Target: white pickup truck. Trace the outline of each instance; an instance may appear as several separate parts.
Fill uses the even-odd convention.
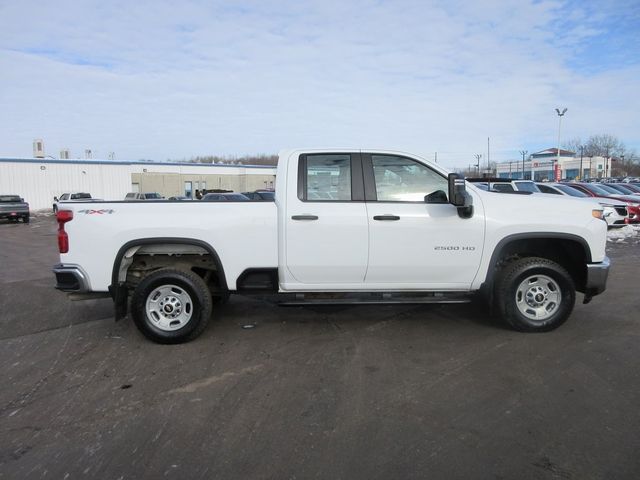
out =
[[[216,299],[226,299],[229,294],[279,294],[286,303],[454,303],[469,301],[474,295],[485,299],[513,329],[532,332],[552,330],[562,324],[573,311],[577,291],[583,293],[585,303],[605,289],[610,264],[605,252],[607,226],[600,205],[568,198],[560,200],[518,191],[511,194],[485,191],[419,156],[394,151],[289,150],[279,153],[275,202],[101,202],[67,204],[58,212],[60,261],[54,268],[58,289],[83,297],[109,294],[114,299],[117,319],[126,316],[129,309],[138,328],[149,338],[159,343],[176,343],[190,340],[201,334],[210,318]]]

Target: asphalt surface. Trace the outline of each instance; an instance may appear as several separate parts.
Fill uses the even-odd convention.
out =
[[[55,226],[50,218],[35,218],[31,225],[0,223],[0,479],[66,478],[133,479],[255,479],[409,479],[413,478],[452,479],[640,479],[640,294],[640,245],[636,239],[612,243],[608,251],[614,263],[608,290],[589,305],[578,304],[571,319],[560,329],[547,334],[522,334],[507,330],[476,305],[282,308],[260,300],[237,297],[215,311],[211,325],[199,339],[186,345],[160,346],[146,340],[128,319],[115,324],[109,299],[73,303],[55,289],[50,267],[57,261]]]

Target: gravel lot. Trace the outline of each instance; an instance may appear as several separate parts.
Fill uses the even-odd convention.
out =
[[[578,304],[570,321],[555,332],[535,335],[515,333],[502,327],[474,305],[281,308],[257,299],[235,298],[221,308],[205,334],[188,345],[158,346],[143,338],[128,319],[115,324],[110,300],[71,302],[55,289],[50,267],[57,261],[55,226],[52,217],[36,217],[30,225],[0,223],[0,327],[0,478],[13,479],[270,478],[373,479],[410,478],[601,479],[640,478],[640,246],[638,229],[613,237],[608,250],[614,264],[607,292],[588,305]]]

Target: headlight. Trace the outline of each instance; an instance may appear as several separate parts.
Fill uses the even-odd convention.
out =
[[[599,219],[604,220],[603,211],[604,210],[598,209],[593,209],[592,212],[592,216],[595,218]]]

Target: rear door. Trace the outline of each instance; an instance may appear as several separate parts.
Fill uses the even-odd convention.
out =
[[[367,265],[368,251],[368,228],[360,154],[356,152],[338,153],[312,153],[299,155],[297,162],[291,159],[287,177],[287,197],[285,221],[285,255],[286,273],[284,281],[288,288],[295,288],[295,284],[301,284],[307,289],[313,289],[315,284],[322,290],[322,285],[331,284],[332,289],[346,289],[363,285]]]

